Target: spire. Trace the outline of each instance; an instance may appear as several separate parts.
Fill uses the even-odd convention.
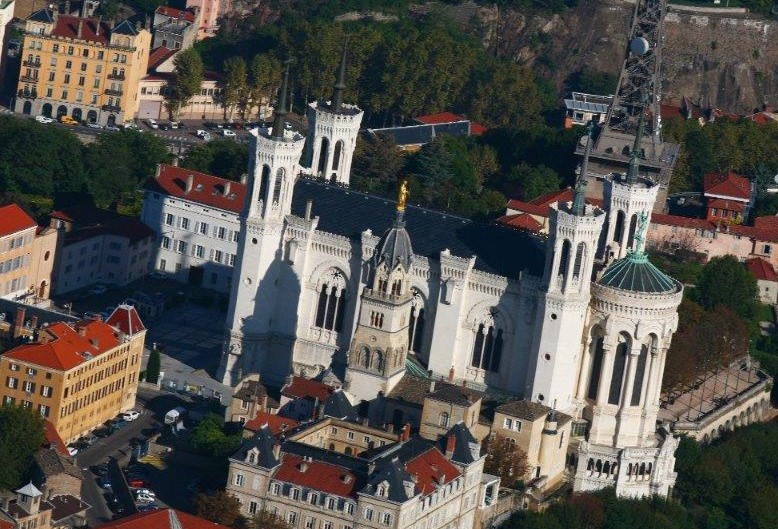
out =
[[[340,111],[343,101],[344,92],[346,88],[345,80],[346,76],[346,70],[348,46],[348,38],[344,43],[343,51],[339,69],[338,79],[337,80],[333,87],[332,103],[331,101],[332,110],[336,112]]]
[[[283,139],[284,135],[284,117],[287,113],[287,104],[288,82],[290,67],[293,59],[287,59],[285,62],[285,70],[282,85],[279,94],[278,102],[275,109],[271,138],[276,139]]]
[[[640,162],[639,162],[641,150],[641,142],[643,133],[645,116],[645,105],[640,105],[640,116],[637,127],[637,130],[633,147],[630,158],[629,167],[626,180],[626,183],[630,185],[635,184],[637,180]]]
[[[582,163],[579,174],[576,181],[573,204],[572,207],[572,213],[577,216],[583,216],[585,213],[585,199],[587,182],[586,178],[588,173],[588,165],[592,144],[593,121],[591,119],[587,125],[586,130],[587,142]]]

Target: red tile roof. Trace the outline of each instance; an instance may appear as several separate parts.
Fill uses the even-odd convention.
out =
[[[730,211],[743,212],[745,208],[745,204],[739,201],[723,199],[712,199],[707,202],[708,208],[712,208],[725,209]]]
[[[65,15],[58,15],[52,33],[53,36],[73,39],[78,39],[78,29],[80,21],[82,27],[80,40],[100,43],[104,45],[108,44],[110,40],[110,27],[107,23],[88,18],[80,18],[75,16]]]
[[[285,385],[281,391],[282,395],[292,398],[305,398],[318,399],[321,404],[334,391],[333,388],[321,382],[298,376],[293,376],[291,384]]]
[[[129,305],[119,305],[107,319],[106,323],[116,328],[126,335],[131,336],[146,329],[145,328],[135,308]]]
[[[41,330],[39,341],[35,343],[20,345],[4,353],[5,357],[52,369],[66,371],[74,368],[87,361],[84,352],[95,357],[117,346],[120,342],[117,332],[110,326],[103,322],[91,320],[77,322],[78,330],[63,322],[55,323]],[[83,337],[79,332],[83,332]]]
[[[44,432],[45,442],[49,448],[56,450],[61,456],[69,457],[69,453],[65,444],[52,423],[44,418]]]
[[[712,222],[705,219],[694,218],[658,213],[652,213],[651,218],[651,223],[697,229],[715,231],[716,225]]]
[[[730,172],[728,173],[710,173],[705,175],[703,186],[705,196],[712,195],[723,196],[744,201],[750,200],[751,194],[751,185],[749,179],[731,172]]]
[[[439,112],[441,113],[419,116],[414,121],[423,124],[437,124],[450,123],[462,121],[469,121],[466,117],[449,112]],[[470,130],[471,135],[481,135],[489,130],[483,125],[479,123],[470,121]]]
[[[357,498],[357,477],[348,469],[332,464],[315,461],[304,461],[302,457],[292,454],[283,454],[281,465],[273,477],[278,480],[343,497]]]
[[[536,232],[540,231],[543,225],[530,215],[526,213],[518,213],[520,214],[506,215],[498,219],[497,222],[516,228]]]
[[[179,50],[169,49],[169,48],[160,46],[152,50],[150,53],[148,61],[147,71],[150,72],[154,71],[157,67],[168,59]]]
[[[770,242],[778,242],[778,229],[773,228],[769,229],[764,229],[757,227],[734,224],[717,227],[717,223],[704,219],[692,218],[656,213],[652,213],[651,218],[651,223],[695,229],[714,231],[718,231],[721,233],[729,233],[753,239],[757,241]]]
[[[190,22],[194,22],[194,14],[190,11],[186,10],[182,10],[167,6],[161,6],[156,9],[155,13],[170,17],[183,19]]]
[[[0,529],[14,529],[15,525],[14,523],[2,520],[0,520]]]
[[[0,238],[38,225],[21,207],[15,204],[10,204],[0,207]]]
[[[778,282],[778,277],[772,265],[766,260],[756,257],[758,258],[753,258],[746,261],[746,267],[757,280],[761,280],[774,282]]]
[[[571,202],[574,197],[574,190],[570,187],[552,192],[540,196],[527,202],[516,199],[509,199],[507,206],[508,208],[533,215],[548,217],[549,211],[551,205],[559,202]],[[587,203],[601,207],[603,203],[602,199],[586,198]]]
[[[754,220],[754,227],[758,229],[773,229],[778,230],[778,216],[772,215],[757,217]]]
[[[147,189],[182,199],[198,203],[238,214],[242,209],[246,192],[246,185],[236,182],[181,167],[177,167],[166,164],[160,164],[159,176],[148,180]],[[190,192],[186,193],[187,178],[193,176],[193,186]],[[224,196],[225,185],[229,185],[230,191],[229,195]]]
[[[417,488],[424,496],[435,491],[440,479],[443,478],[443,484],[446,484],[460,476],[459,470],[438,450],[433,448],[410,460],[406,464],[406,470],[417,478],[416,483]]]
[[[172,509],[159,509],[126,517],[97,526],[93,529],[230,529],[227,527],[184,512]]]
[[[131,244],[153,237],[156,233],[137,218],[120,214],[114,211],[102,209],[91,206],[75,206],[62,210],[55,210],[50,213],[50,217],[68,222],[73,223],[73,229],[65,233],[65,244],[108,234],[127,238]]]
[[[262,428],[265,424],[269,427],[273,435],[276,436],[290,429],[295,427],[299,424],[297,421],[284,417],[278,415],[265,412],[258,412],[255,418],[248,421],[244,424],[244,429],[255,432]]]

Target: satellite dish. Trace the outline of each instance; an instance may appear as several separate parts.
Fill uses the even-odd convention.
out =
[[[649,51],[650,47],[648,40],[643,37],[636,37],[630,41],[629,45],[631,53],[640,56],[645,55]]]
[[[774,181],[777,185],[778,183],[778,175],[777,173],[774,177]]]

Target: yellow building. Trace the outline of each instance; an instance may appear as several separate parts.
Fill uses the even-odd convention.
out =
[[[131,119],[138,111],[138,88],[140,79],[146,74],[151,38],[150,32],[125,20],[115,26],[97,19],[58,14],[48,7],[35,12],[26,19],[21,52],[20,76],[13,108],[19,113],[57,117],[67,114],[77,120],[107,124],[119,123]]]
[[[138,382],[138,378],[146,331],[135,309],[127,305],[120,305],[106,321],[86,320],[73,323],[59,322],[40,328],[35,342],[18,346],[0,355],[0,401],[5,404],[21,405],[35,410],[51,422],[62,439],[69,443],[122,412],[134,408]]]
[[[42,228],[15,203],[0,207],[0,297],[10,299],[33,298],[36,303],[49,298],[49,294],[58,234],[55,228]]]

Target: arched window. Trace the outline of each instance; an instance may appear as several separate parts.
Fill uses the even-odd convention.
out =
[[[599,387],[604,356],[604,338],[601,336],[594,337],[593,335],[590,347],[590,354],[592,357],[592,364],[589,382],[589,387],[587,395],[587,398],[596,400]]]
[[[340,332],[342,328],[345,304],[346,304],[346,287],[345,280],[341,272],[335,269],[330,269],[324,277],[320,286],[319,295],[315,320],[315,326],[324,329]]]
[[[585,243],[581,242],[577,246],[575,259],[573,271],[573,276],[576,280],[580,279],[581,272],[586,254],[586,247]]]
[[[630,402],[630,406],[639,406],[641,398],[645,375],[645,371],[650,344],[642,344],[640,353],[637,360],[637,364],[635,374],[635,378],[633,384],[633,389]]]
[[[327,137],[323,137],[321,143],[318,164],[317,173],[321,176],[327,169],[327,161],[329,150],[329,141]]]
[[[408,329],[408,342],[409,350],[417,353],[421,353],[421,344],[424,332],[425,318],[424,300],[418,290],[412,288],[413,298]]]
[[[634,237],[637,225],[637,215],[633,214],[630,221],[629,234],[627,246],[628,248],[632,248],[634,241]]]
[[[384,363],[383,353],[377,350],[373,356],[372,367],[379,372],[383,371]]]
[[[618,211],[616,219],[615,227],[613,237],[614,242],[621,243],[623,239],[623,235],[625,220],[625,215],[623,211]]]
[[[260,187],[258,191],[257,198],[258,201],[262,201],[265,200],[265,196],[267,193],[269,185],[270,169],[269,165],[263,165],[261,174],[260,183]]]
[[[605,473],[607,475],[611,474],[610,473],[610,462],[606,461],[603,466],[603,473]]]
[[[273,198],[272,203],[276,204],[280,202],[284,179],[285,174],[283,168],[279,168],[276,174],[273,193]]]
[[[439,418],[438,422],[439,426],[444,427],[448,427],[449,419],[449,415],[447,412],[443,412],[439,414]]]
[[[621,400],[627,356],[630,350],[630,338],[624,333],[619,334],[619,341],[614,360],[613,370],[609,392],[608,403],[618,405]]]
[[[369,347],[363,347],[361,352],[360,365],[365,368],[369,368],[371,361],[371,355]]]
[[[503,333],[502,329],[495,329],[495,323],[491,322],[486,324],[482,323],[478,326],[474,343],[471,366],[493,372],[498,372],[500,367],[503,344]]]
[[[336,142],[334,151],[332,169],[334,170],[338,170],[342,154],[343,146],[343,140]]]
[[[571,245],[570,241],[566,239],[563,243],[562,246],[559,264],[559,268],[557,274],[565,279],[571,256]]]

